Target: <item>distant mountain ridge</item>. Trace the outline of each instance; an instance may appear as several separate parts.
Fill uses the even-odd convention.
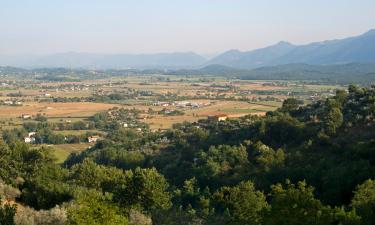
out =
[[[55,68],[59,67],[70,68],[80,68],[103,69],[127,69],[131,68],[142,69],[151,69],[155,68],[172,69],[187,68],[198,67],[206,62],[205,58],[195,53],[191,52],[164,53],[152,54],[105,54],[83,53],[69,52],[67,53],[61,53],[44,56],[37,56],[21,57],[19,61],[16,57],[10,57],[0,56],[0,65],[13,66],[31,68]]]
[[[246,69],[260,67],[268,64],[268,63],[278,59],[279,58],[295,49],[297,46],[291,44],[287,42],[280,42],[275,45],[247,52],[243,52],[236,50],[231,50],[222,54],[218,56],[206,63],[207,65],[214,64],[218,64],[232,67],[237,68],[241,68]]]
[[[224,53],[207,62],[206,65],[217,64],[238,68],[247,69],[259,68],[259,67],[298,63],[319,65],[332,64],[363,63],[375,63],[375,30],[371,30],[360,36],[343,39],[319,42],[298,46],[285,42],[281,42],[275,45],[264,48],[246,52],[241,52],[237,50],[232,50]]]
[[[251,69],[269,66],[273,66],[291,64],[301,64],[322,65],[337,64],[360,63],[375,63],[375,29],[355,37],[352,37],[339,40],[332,40],[320,42],[316,42],[305,45],[296,45],[283,41],[271,46],[250,51],[231,50],[223,53],[209,60],[202,56],[193,52],[162,53],[156,54],[106,54],[78,53],[72,52],[55,54],[44,56],[4,56],[0,55],[0,65],[21,67],[28,68],[53,68],[57,67],[95,69],[196,69],[212,65],[220,65],[240,69]]]

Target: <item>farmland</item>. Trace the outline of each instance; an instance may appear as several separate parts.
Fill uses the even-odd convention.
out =
[[[31,79],[17,80],[17,78],[0,80],[1,85],[0,94],[0,126],[2,132],[14,129],[20,129],[31,123],[48,123],[51,128],[50,135],[54,135],[62,139],[57,143],[49,141],[59,162],[64,161],[70,153],[83,151],[88,147],[87,138],[91,135],[97,135],[104,137],[108,131],[99,125],[93,125],[93,117],[98,114],[116,112],[112,109],[126,109],[132,116],[123,115],[114,122],[123,126],[136,128],[147,126],[152,130],[165,130],[171,128],[175,124],[186,122],[196,122],[214,115],[224,114],[229,118],[236,118],[248,115],[256,115],[263,116],[266,112],[274,110],[281,106],[283,100],[291,97],[303,100],[306,104],[334,94],[335,89],[342,89],[342,86],[308,84],[290,81],[245,81],[212,76],[204,77],[194,76],[139,75],[129,76],[102,78],[93,80],[87,79],[72,82],[39,80]],[[44,144],[43,138],[39,141]]]

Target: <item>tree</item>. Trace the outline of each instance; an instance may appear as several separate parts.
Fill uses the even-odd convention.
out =
[[[358,186],[354,192],[354,196],[351,203],[352,207],[355,208],[359,216],[361,216],[362,220],[365,225],[375,224],[375,181],[373,180],[367,180],[362,184]]]
[[[259,141],[260,142],[258,142],[251,146],[251,157],[254,161],[254,163],[256,166],[260,171],[269,172],[271,169],[281,167],[284,165],[285,155],[284,151],[281,148],[276,151]]]
[[[330,208],[325,206],[318,200],[314,198],[313,189],[304,182],[298,182],[298,185],[291,184],[288,180],[285,187],[281,184],[272,185],[270,208],[265,214],[264,219],[266,225],[299,225],[302,223],[305,225],[327,225],[331,224],[332,220]]]
[[[120,210],[117,206],[110,202],[109,197],[95,191],[91,191],[81,190],[76,197],[75,204],[68,208],[68,220],[70,225],[127,225],[128,221],[127,219]]]
[[[67,171],[59,166],[54,164],[45,164],[40,167],[34,174],[32,177],[28,177],[24,183],[21,198],[23,202],[36,209],[49,209],[64,202],[68,201],[72,199],[72,195],[70,186],[66,183],[67,175]]]
[[[38,113],[35,118],[36,121],[42,122],[46,122],[47,121],[47,117],[39,113]]]
[[[115,183],[115,187],[113,191],[114,195],[113,199],[121,205],[128,208],[132,206],[141,208],[147,211],[158,209],[168,209],[171,205],[171,195],[167,192],[168,184],[164,177],[158,173],[155,168],[150,169],[146,169],[136,168],[128,177],[121,182]]]
[[[293,98],[289,98],[285,100],[284,101],[281,108],[280,109],[281,112],[291,112],[298,109],[300,105],[302,105],[305,103],[301,100],[300,100]]]
[[[338,128],[343,124],[343,115],[340,109],[341,108],[335,107],[329,110],[325,118],[325,122],[324,126],[325,130],[328,135],[332,135],[336,133]]]
[[[198,177],[204,185],[208,185],[211,187],[217,187],[223,185],[223,184],[228,185],[233,184],[237,182],[242,179],[249,166],[248,155],[245,146],[237,146],[221,145],[216,147],[214,146],[210,147],[207,152],[202,152],[199,157],[197,161],[197,169]]]
[[[249,181],[239,183],[237,186],[231,187],[223,187],[216,192],[213,196],[215,207],[220,212],[225,213],[229,218],[228,224],[238,225],[245,224],[251,224],[253,225],[262,224],[262,218],[261,212],[268,207],[265,196],[262,192],[255,190],[254,184]]]

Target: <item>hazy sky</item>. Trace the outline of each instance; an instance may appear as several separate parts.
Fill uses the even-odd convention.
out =
[[[220,52],[230,49],[250,50],[272,44],[281,40],[285,40],[297,44],[301,44],[316,41],[357,35],[375,27],[375,0],[239,0],[0,0],[0,54],[14,54],[23,53],[42,54],[72,51],[79,52],[106,53],[150,53],[161,52],[194,51],[200,53],[209,53]]]

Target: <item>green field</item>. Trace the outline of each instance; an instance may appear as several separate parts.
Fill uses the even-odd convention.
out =
[[[66,144],[56,145],[50,146],[53,148],[53,152],[57,159],[57,163],[61,163],[65,161],[71,153],[78,153],[83,151],[92,146],[92,144],[86,143],[82,143],[78,144]]]

